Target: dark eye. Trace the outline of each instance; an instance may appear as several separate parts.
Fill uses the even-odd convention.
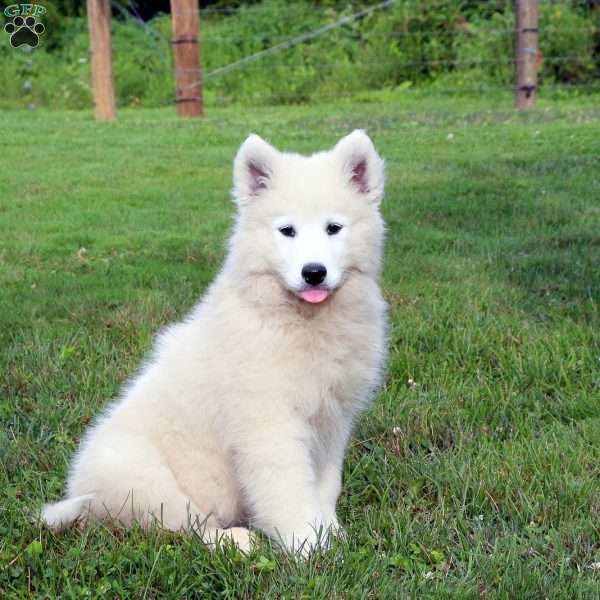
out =
[[[296,233],[296,229],[292,226],[285,226],[280,228],[279,229],[280,233],[285,236],[288,237],[295,237]]]
[[[328,235],[335,235],[340,232],[341,228],[342,230],[342,225],[335,223],[329,223],[326,228],[326,231]]]

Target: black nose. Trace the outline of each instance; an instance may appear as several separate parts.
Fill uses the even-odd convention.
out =
[[[315,286],[321,284],[325,280],[327,273],[326,267],[319,263],[307,263],[302,269],[302,276],[305,281],[309,284]]]

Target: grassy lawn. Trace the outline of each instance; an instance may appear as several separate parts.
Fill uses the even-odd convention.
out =
[[[89,113],[0,112],[4,149],[0,193],[0,591],[1,597],[238,598],[597,598],[600,594],[600,113],[599,99],[545,102],[531,115],[513,113],[509,98],[469,100],[380,97],[328,106],[216,110],[201,122],[178,122],[170,110],[123,111],[115,124],[96,124]],[[232,157],[245,135],[254,130],[282,148],[308,152],[328,147],[356,126],[368,128],[389,169],[384,212],[388,226],[384,286],[391,308],[391,355],[385,389],[358,425],[347,458],[339,513],[349,535],[332,549],[299,563],[264,541],[247,557],[229,546],[211,554],[197,539],[162,532],[122,531],[100,525],[53,535],[30,517],[42,502],[60,498],[68,462],[86,425],[135,370],[161,326],[185,314],[218,271],[233,210],[229,197]]]

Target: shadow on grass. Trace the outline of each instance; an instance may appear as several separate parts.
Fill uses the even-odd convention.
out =
[[[535,301],[528,306],[539,311],[548,300],[565,304],[597,302],[600,298],[600,201],[593,196],[598,159],[572,156],[562,161],[548,161],[531,155],[526,159],[513,159],[452,165],[436,176],[429,175],[412,183],[412,188],[404,192],[410,199],[406,206],[390,210],[391,242],[399,244],[393,251],[410,249],[425,253],[441,254],[440,263],[451,253],[458,257],[476,260],[477,265],[485,265],[486,276],[518,286]]]
[[[546,237],[539,240],[525,242],[513,255],[509,254],[502,258],[509,282],[519,286],[528,292],[542,298],[551,298],[566,302],[580,300],[596,302],[600,301],[600,235],[591,235],[583,229],[575,239],[572,233]]]

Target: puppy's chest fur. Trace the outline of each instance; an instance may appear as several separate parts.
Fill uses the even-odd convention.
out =
[[[344,334],[329,328],[316,331],[309,329],[296,344],[290,344],[288,351],[296,358],[294,371],[303,373],[304,383],[294,396],[296,404],[295,410],[312,422],[324,422],[343,417],[351,418],[370,400],[373,389],[378,385],[378,378],[380,357],[378,336],[374,324],[354,325],[351,329],[346,328]]]

